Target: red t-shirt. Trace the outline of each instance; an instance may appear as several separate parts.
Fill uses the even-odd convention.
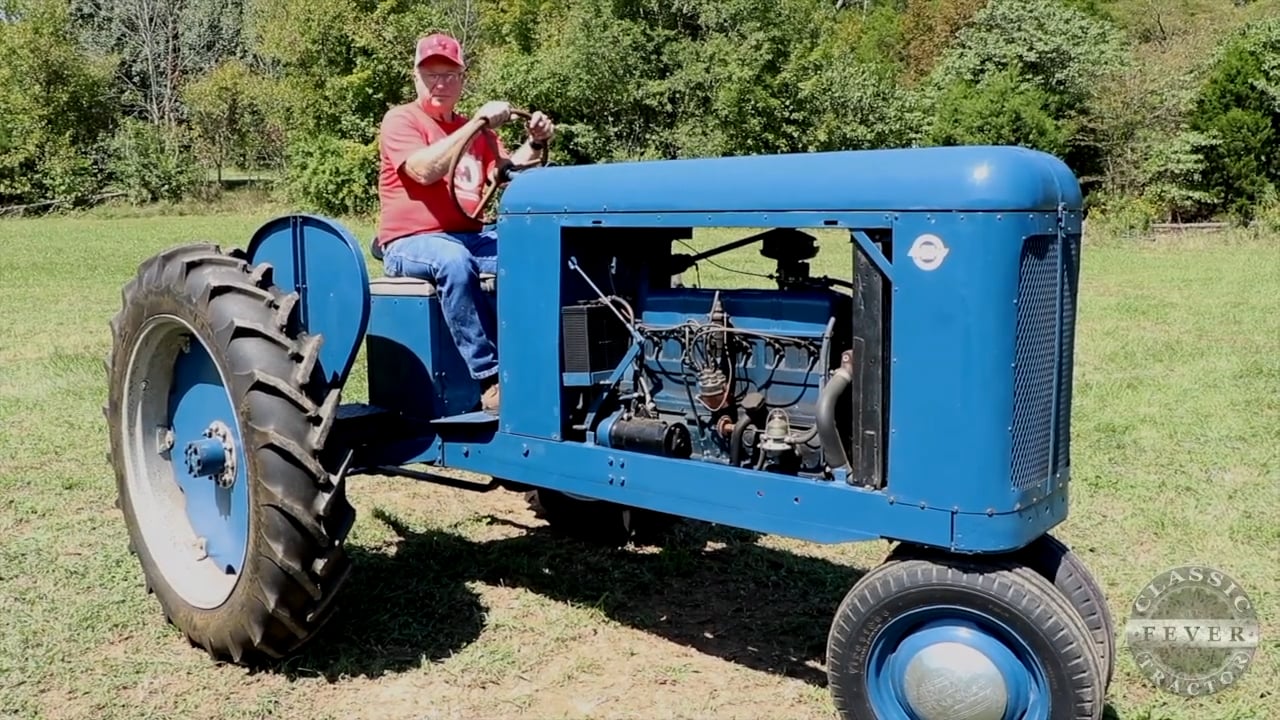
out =
[[[481,230],[481,226],[458,212],[450,196],[449,183],[456,183],[458,202],[469,212],[475,214],[484,183],[499,158],[493,151],[494,146],[505,152],[499,138],[488,127],[475,136],[459,163],[455,173],[425,187],[413,179],[402,168],[409,156],[426,145],[444,138],[464,125],[469,119],[457,113],[451,122],[431,118],[417,101],[392,108],[385,115],[380,128],[380,161],[379,180],[380,214],[378,237],[379,244],[413,234],[438,231],[461,232]],[[493,145],[485,137],[486,133],[493,139]]]

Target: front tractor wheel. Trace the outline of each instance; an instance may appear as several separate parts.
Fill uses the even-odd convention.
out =
[[[315,369],[320,339],[298,332],[294,308],[297,298],[272,287],[268,266],[250,267],[238,250],[227,253],[207,244],[172,249],[146,261],[123,291],[123,307],[111,322],[113,344],[107,363],[109,394],[105,410],[118,494],[131,545],[166,617],[192,641],[215,657],[249,664],[280,658],[298,649],[332,615],[334,598],[350,568],[342,544],[355,518],[343,485],[322,463],[321,452],[336,413],[338,391],[329,391]]]
[[[1116,652],[1114,622],[1103,589],[1078,555],[1053,535],[1046,533],[1023,548],[1003,556],[1010,561],[1030,567],[1052,583],[1078,613],[1093,637],[1093,643],[1104,677],[1104,687],[1109,687],[1113,678]],[[890,560],[911,559],[927,559],[946,556],[942,550],[903,543],[896,546],[889,556]]]
[[[971,720],[1097,720],[1102,717],[1104,679],[1088,628],[1063,596],[1046,579],[1030,568],[1013,563],[943,557],[928,559],[889,560],[860,579],[838,609],[828,640],[828,673],[830,689],[840,716],[847,720],[949,720],[957,717]]]

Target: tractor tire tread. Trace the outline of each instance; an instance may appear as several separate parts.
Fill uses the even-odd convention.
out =
[[[345,496],[345,478],[341,477],[332,483],[333,489],[326,493],[321,493],[316,496],[316,506],[312,513],[323,521],[331,519],[342,520],[344,508],[349,506]]]
[[[663,544],[680,521],[679,517],[642,508],[637,508],[606,501],[585,501],[558,491],[542,488],[525,492],[526,503],[536,517],[544,520],[553,531],[561,535],[604,547],[622,547],[630,543],[640,546],[658,546]]]
[[[248,552],[233,594],[217,609],[201,609],[186,604],[161,577],[145,549],[130,508],[122,508],[148,584],[154,588],[163,612],[196,645],[218,658],[244,664],[272,662],[296,652],[329,620],[336,608],[335,600],[351,571],[344,543],[356,517],[343,488],[319,459],[322,445],[336,416],[339,395],[316,371],[315,354],[322,340],[301,331],[296,324],[297,293],[283,294],[271,284],[272,268],[250,265],[242,250],[225,251],[213,244],[199,243],[167,249],[145,261],[122,291],[121,308],[110,320],[113,349],[108,360],[108,377],[112,386],[107,411],[112,447],[117,458],[122,448],[119,380],[135,331],[157,307],[183,316],[201,336],[223,369],[234,406],[241,415],[241,431],[251,489]],[[128,506],[123,462],[115,462],[121,505]]]
[[[312,335],[302,342],[296,352],[296,358],[298,362],[293,379],[293,384],[300,387],[305,387],[310,381],[318,361],[322,340],[319,335]]]
[[[328,436],[336,421],[342,397],[340,387],[331,389],[325,399],[315,411],[314,416],[317,420],[311,432],[309,439],[310,445],[318,450],[327,447]]]
[[[294,314],[299,297],[296,293],[286,295],[278,301],[273,318],[274,325],[278,330],[282,330],[288,327]]]
[[[219,339],[229,343],[237,339],[253,336],[263,340],[278,344],[283,351],[292,352],[295,346],[283,335],[281,330],[266,325],[260,322],[251,322],[236,318],[232,318],[222,327],[215,331]]]
[[[1054,585],[1067,599],[1080,615],[1094,640],[1095,648],[1104,671],[1106,686],[1110,685],[1114,675],[1114,661],[1116,650],[1114,620],[1103,591],[1080,557],[1060,540],[1050,534],[1046,534],[1023,550],[1022,554],[1026,562]]]
[[[316,458],[314,452],[310,452],[300,443],[275,430],[262,429],[262,440],[258,450],[270,448],[276,450],[280,455],[284,456],[293,464],[303,469],[313,477],[318,485],[325,489],[330,489],[332,485],[327,471]],[[310,441],[310,429],[304,439]]]
[[[316,416],[319,409],[317,405],[306,396],[296,385],[292,385],[286,379],[255,369],[247,373],[246,377],[250,387],[256,390],[271,392],[289,401],[301,412],[309,416]]]
[[[849,591],[839,605],[828,638],[828,682],[840,718],[860,718],[866,710],[860,685],[866,679],[859,673],[848,673],[841,670],[860,666],[861,658],[852,658],[862,647],[854,618],[874,617],[885,612],[883,604],[900,601],[909,593],[942,588],[976,592],[1011,607],[1029,626],[1037,627],[1052,648],[1051,656],[1059,659],[1063,671],[1070,682],[1066,690],[1071,700],[1068,708],[1053,707],[1053,720],[1101,720],[1104,708],[1104,690],[1098,657],[1089,646],[1092,635],[1065,597],[1042,575],[1016,562],[986,557],[980,561],[952,555],[938,554],[927,558],[892,555],[881,565],[869,571]]]
[[[1080,557],[1060,540],[1050,533],[1046,533],[1021,549],[1004,555],[1009,559],[1035,569],[1039,574],[1053,584],[1075,609],[1089,630],[1104,674],[1104,687],[1109,688],[1114,676],[1116,645],[1114,620],[1103,591]],[[895,546],[890,555],[890,559],[935,558],[946,554],[940,549],[902,543]]]
[[[631,539],[632,531],[627,522],[626,508],[606,501],[587,501],[576,498],[559,491],[542,488],[528,491],[526,495],[526,501],[536,517],[546,521],[551,530],[559,535],[590,544],[613,548],[625,547]]]
[[[246,281],[256,287],[269,290],[273,287],[274,282],[274,268],[270,263],[263,262],[251,268],[249,275]]]

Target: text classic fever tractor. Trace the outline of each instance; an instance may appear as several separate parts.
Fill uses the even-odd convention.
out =
[[[1081,194],[1074,175],[1055,157],[1014,147],[956,147],[661,161],[531,169],[511,180],[498,204],[499,265],[490,285],[498,315],[502,394],[500,416],[477,411],[479,395],[442,322],[433,284],[414,279],[369,278],[360,242],[334,221],[301,214],[266,223],[241,251],[196,244],[167,250],[142,264],[113,320],[107,416],[121,507],[146,578],[169,619],[196,643],[218,656],[250,664],[292,654],[329,619],[350,565],[342,543],[354,521],[348,481],[359,474],[431,475],[406,468],[423,464],[475,471],[508,488],[533,491],[551,526],[622,544],[642,526],[678,516],[826,544],[887,538],[896,545],[884,564],[864,575],[834,612],[827,657],[831,693],[843,718],[913,720],[1097,719],[1112,672],[1113,634],[1103,594],[1077,556],[1048,534],[1068,513],[1073,346],[1081,231]],[[672,279],[722,250],[750,245],[777,267],[768,289],[688,287]],[[810,269],[819,238],[835,237],[850,269],[835,279]],[[368,354],[368,403],[343,403],[342,392],[361,344]],[[697,227],[737,228],[736,240],[703,252],[680,252]]]

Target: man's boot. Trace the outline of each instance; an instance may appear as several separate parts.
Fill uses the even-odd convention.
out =
[[[500,402],[500,392],[497,374],[482,381],[481,407],[483,411],[497,414]]]

